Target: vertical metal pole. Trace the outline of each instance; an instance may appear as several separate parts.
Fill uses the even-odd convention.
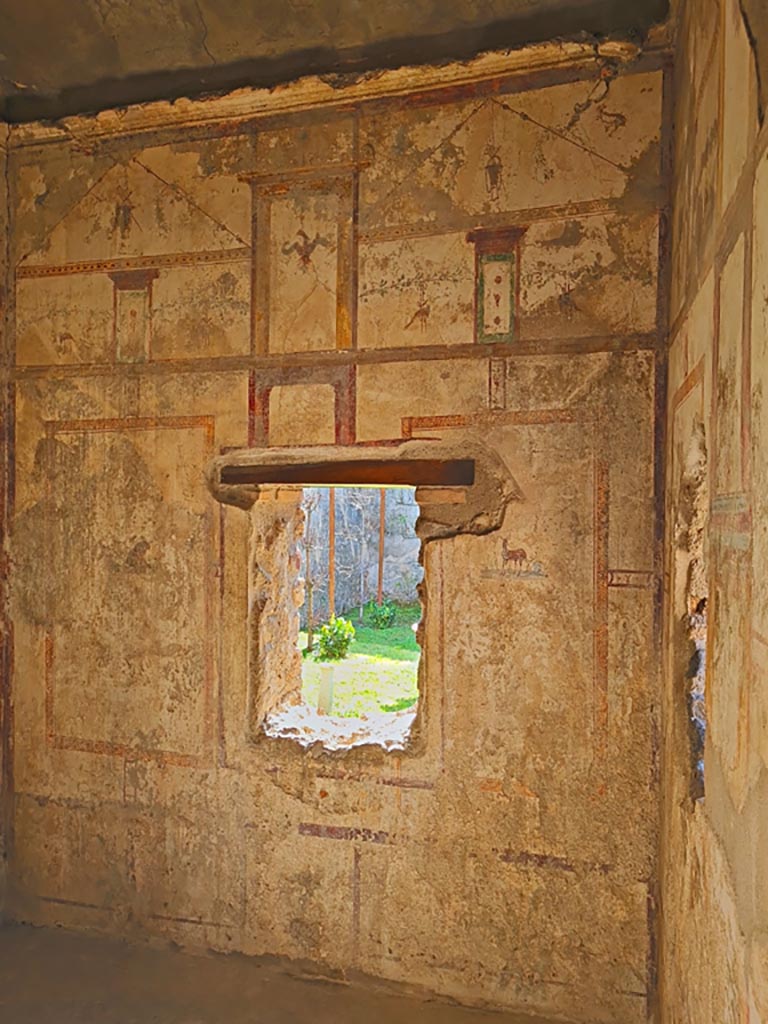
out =
[[[335,504],[335,489],[330,487],[329,496],[329,553],[328,576],[328,590],[329,618],[335,617],[335,535],[336,531],[335,516],[336,509]]]
[[[381,488],[380,493],[379,524],[378,575],[377,602],[380,607],[383,602],[383,586],[384,564],[385,534],[386,488]]]

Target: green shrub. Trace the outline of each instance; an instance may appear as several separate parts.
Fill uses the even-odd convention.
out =
[[[380,605],[371,602],[369,612],[371,624],[377,629],[386,629],[390,628],[394,625],[396,617],[397,609],[396,605],[392,601],[386,600]]]
[[[418,695],[416,696],[398,698],[395,702],[388,704],[380,704],[381,711],[389,713],[403,711],[411,708],[417,703]]]
[[[348,655],[350,646],[355,638],[355,628],[348,619],[333,617],[329,622],[321,626],[317,633],[317,652],[314,657],[316,661],[341,661]]]

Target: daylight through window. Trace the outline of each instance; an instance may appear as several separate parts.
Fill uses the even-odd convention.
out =
[[[418,589],[424,573],[419,562],[420,544],[414,529],[420,510],[412,487],[304,487],[301,504],[304,518],[303,536],[299,548],[304,599],[299,609],[296,641],[301,655],[301,695],[270,714],[266,727],[267,734],[291,737],[306,745],[318,741],[332,750],[371,742],[395,750],[405,745],[415,715],[419,696],[418,685],[419,646],[415,633],[422,613]]]

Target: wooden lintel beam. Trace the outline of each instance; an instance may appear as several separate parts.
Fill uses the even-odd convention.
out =
[[[264,464],[224,466],[221,471],[221,484],[228,485],[377,486],[463,487],[472,486],[475,478],[475,459],[445,460],[414,459],[410,460],[382,460],[360,459],[301,464]]]

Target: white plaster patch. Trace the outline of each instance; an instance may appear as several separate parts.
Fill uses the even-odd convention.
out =
[[[294,705],[285,705],[267,716],[264,722],[264,732],[271,738],[287,738],[307,747],[319,742],[328,750],[339,750],[374,744],[391,751],[404,749],[416,715],[415,711],[408,711],[363,715],[353,718],[322,714],[306,703]]]

